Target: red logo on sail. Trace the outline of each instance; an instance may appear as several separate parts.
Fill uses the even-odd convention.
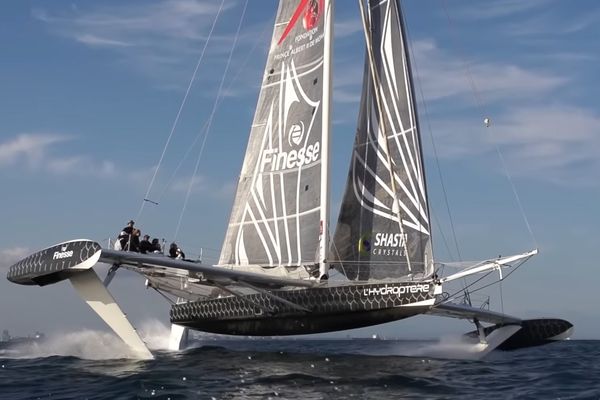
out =
[[[324,8],[324,0],[301,0],[300,3],[292,16],[281,37],[278,42],[278,45],[282,43],[293,28],[304,11],[303,22],[303,27],[307,30],[314,28],[317,24]]]

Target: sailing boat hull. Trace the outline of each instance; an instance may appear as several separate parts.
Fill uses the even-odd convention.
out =
[[[434,285],[430,283],[405,283],[394,283],[302,289],[303,290],[274,291],[269,294],[255,294],[243,296],[234,296],[174,305],[171,310],[171,322],[198,330],[215,333],[252,336],[308,334],[358,328],[402,319],[427,312],[434,302]],[[275,298],[272,295],[294,304],[294,307]]]

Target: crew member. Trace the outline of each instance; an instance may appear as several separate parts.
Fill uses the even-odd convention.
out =
[[[129,251],[136,252],[140,252],[140,240],[141,232],[139,229],[135,228],[133,229],[133,233],[131,236],[129,247]]]
[[[118,242],[119,240],[121,250],[129,250],[129,246],[134,228],[134,222],[135,221],[131,220],[127,223],[126,227],[123,228],[118,237]]]
[[[154,249],[152,244],[149,239],[151,238],[147,234],[143,236],[143,239],[140,243],[140,253],[144,254],[151,253],[152,253]]]

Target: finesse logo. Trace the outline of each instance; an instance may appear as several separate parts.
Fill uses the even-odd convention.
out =
[[[299,124],[293,124],[290,129],[288,135],[288,143],[292,146],[294,145],[299,146],[301,143],[304,136],[304,124],[301,120]]]
[[[68,245],[65,245],[61,247],[61,251],[60,252],[58,251],[54,252],[53,256],[53,260],[69,258],[73,256],[73,250],[71,250],[67,251],[67,249]]]
[[[299,150],[293,149],[289,151],[280,151],[277,149],[265,149],[262,153],[260,164],[260,168],[261,172],[275,172],[305,166],[318,160],[320,151],[320,142],[315,142],[315,143]]]

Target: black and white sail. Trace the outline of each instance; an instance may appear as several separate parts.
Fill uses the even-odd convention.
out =
[[[328,93],[329,77],[324,66],[328,61],[325,55],[326,29],[325,6],[330,2],[325,0],[281,0],[279,6],[265,71],[236,195],[219,261],[219,265],[236,266],[270,266],[315,265],[325,258],[322,241],[327,204],[321,186],[326,177],[326,155],[328,116],[324,114],[324,108],[328,108]]]
[[[369,6],[364,18],[367,49],[363,87],[358,125],[347,182],[329,258],[330,263],[351,280],[378,280],[406,278],[418,279],[431,275],[433,267],[430,225],[421,146],[410,68],[409,56],[400,5],[397,0],[382,1],[368,1]]]

